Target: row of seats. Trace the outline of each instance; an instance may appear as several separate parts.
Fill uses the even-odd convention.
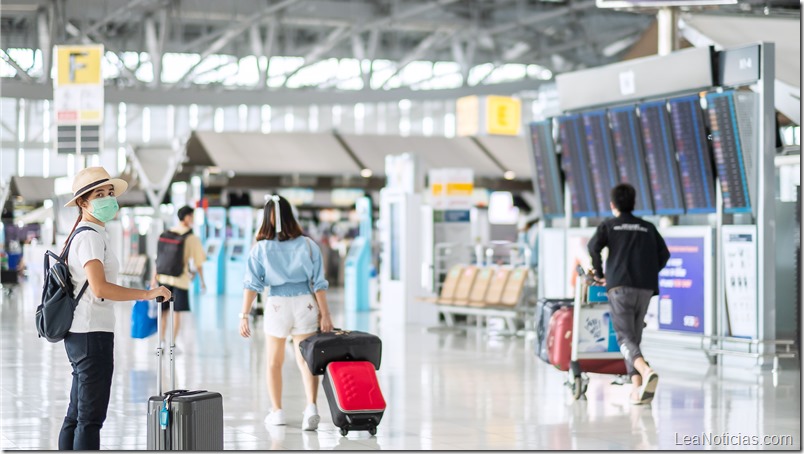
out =
[[[466,306],[475,307],[492,307],[513,308],[520,302],[527,279],[528,268],[488,267],[480,267],[472,265],[455,265],[450,269],[442,286],[439,296],[429,301],[442,305]]]

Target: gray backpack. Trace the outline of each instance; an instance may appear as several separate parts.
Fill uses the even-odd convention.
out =
[[[89,285],[86,281],[77,296],[73,297],[74,291],[67,261],[70,247],[73,240],[78,233],[89,230],[95,230],[90,227],[84,226],[75,230],[69,239],[64,251],[60,256],[50,251],[46,251],[44,262],[45,277],[41,302],[36,311],[35,321],[39,337],[43,337],[50,342],[62,341],[70,329],[73,321],[75,308]],[[50,261],[51,257],[55,261],[51,266]]]

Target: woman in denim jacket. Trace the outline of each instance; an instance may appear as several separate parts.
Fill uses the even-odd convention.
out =
[[[262,225],[256,237],[257,242],[250,252],[244,283],[243,307],[240,316],[240,332],[243,337],[250,337],[248,315],[256,295],[269,286],[267,299],[265,304],[264,327],[266,339],[268,389],[273,408],[264,420],[267,425],[285,425],[286,421],[282,407],[282,366],[284,361],[287,336],[292,336],[294,346],[314,334],[319,329],[323,332],[329,332],[333,327],[326,297],[328,283],[325,278],[319,246],[312,240],[304,236],[301,228],[293,215],[290,204],[285,198],[275,195],[265,204]],[[294,348],[297,363],[303,379],[307,402],[302,421],[302,430],[316,430],[320,419],[316,405],[318,386],[318,378],[311,374],[298,348]]]

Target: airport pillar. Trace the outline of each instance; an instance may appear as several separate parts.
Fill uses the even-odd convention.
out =
[[[664,7],[659,10],[657,14],[658,30],[658,55],[667,55],[679,49],[678,9],[674,7]]]

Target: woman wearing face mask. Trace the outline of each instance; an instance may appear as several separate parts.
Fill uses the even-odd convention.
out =
[[[330,332],[333,327],[326,299],[327,281],[324,276],[321,252],[317,244],[303,235],[301,228],[293,215],[290,204],[285,198],[274,195],[265,205],[262,225],[256,237],[257,243],[250,252],[244,284],[244,298],[241,315],[240,332],[243,337],[251,336],[248,319],[253,299],[268,286],[269,294],[265,303],[264,318],[264,330],[266,334],[267,380],[269,394],[273,408],[264,421],[270,426],[286,424],[281,398],[282,388],[282,368],[287,337],[292,335],[296,360],[304,383],[307,405],[303,413],[302,430],[317,430],[320,419],[316,405],[318,385],[318,378],[312,375],[300,353],[299,343],[314,334],[319,327],[322,332]]]
[[[72,187],[74,196],[65,206],[79,206],[79,215],[71,233],[83,226],[92,228],[76,234],[70,246],[67,259],[73,287],[78,292],[88,281],[88,287],[78,302],[70,330],[64,340],[66,352],[73,369],[73,377],[68,408],[59,436],[58,445],[60,450],[100,450],[100,430],[105,420],[110,396],[113,372],[114,327],[115,321],[113,301],[128,301],[161,297],[167,301],[172,294],[164,287],[146,290],[122,287],[114,284],[118,276],[119,262],[110,246],[104,224],[114,218],[118,210],[117,197],[126,191],[128,185],[124,180],[111,178],[103,167],[90,167],[76,174]]]

